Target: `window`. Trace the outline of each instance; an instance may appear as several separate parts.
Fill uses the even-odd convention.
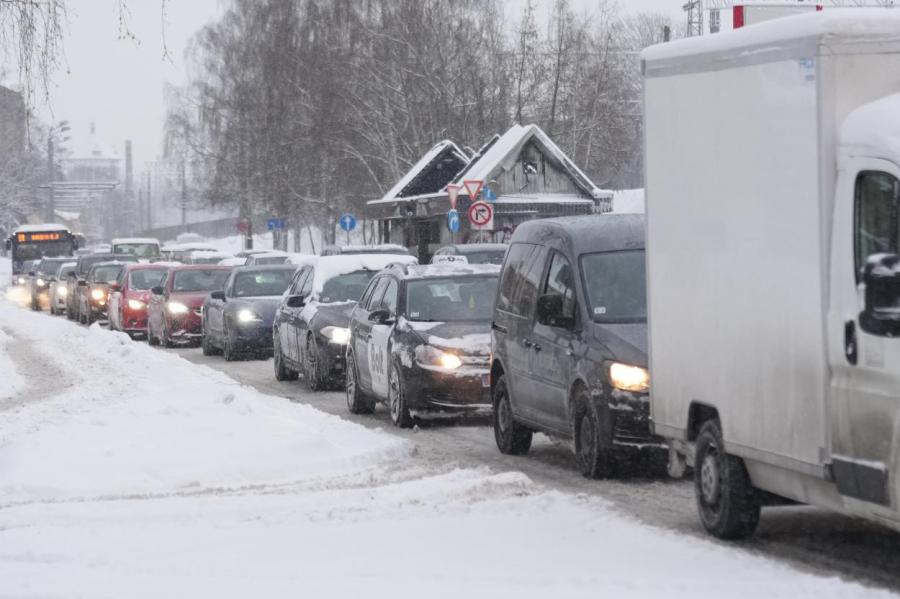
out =
[[[304,268],[299,271],[291,287],[290,295],[303,295],[302,290],[305,283],[308,278],[309,272],[309,268]]]
[[[373,292],[371,300],[368,306],[369,311],[377,309],[381,305],[385,290],[386,290],[390,280],[386,277],[382,277],[378,282]]]
[[[382,308],[388,310],[392,316],[397,313],[398,293],[398,285],[397,281],[391,278],[385,291],[381,304]]]
[[[373,280],[367,287],[360,299],[359,306],[364,309],[369,309],[369,305],[373,296],[374,291],[380,281],[381,280]]]
[[[550,264],[547,276],[542,293],[560,295],[563,299],[563,309],[562,316],[566,318],[575,318],[575,301],[574,274],[571,264],[565,256],[558,252],[554,252]]]
[[[521,276],[521,271],[525,264],[526,260],[532,252],[535,246],[529,244],[517,243],[510,247],[505,261],[499,286],[499,291],[497,299],[497,310],[514,313],[513,301]]]
[[[234,297],[256,297],[281,296],[288,287],[293,273],[288,270],[265,270],[253,272],[253,271],[236,273],[232,289]],[[224,274],[219,281],[209,280],[203,290],[213,290],[221,288],[226,276],[228,276],[228,271],[217,271]],[[175,286],[177,291],[179,277],[185,273],[176,272]],[[195,273],[204,271],[186,271]],[[211,274],[217,272],[213,270]]]
[[[548,250],[542,246],[531,246],[532,250],[526,257],[521,270],[521,277],[513,298],[513,311],[517,314],[530,318],[533,314]]]
[[[167,271],[160,269],[142,269],[129,272],[129,286],[134,290],[147,290],[158,285],[163,287]]]
[[[490,320],[498,282],[497,276],[459,276],[461,277],[412,280],[407,284],[406,303],[406,312],[410,320],[416,321],[435,322],[483,320]]]
[[[856,181],[855,202],[855,261],[857,282],[868,258],[874,254],[885,253],[898,254],[898,223],[900,219],[898,212],[898,197],[900,197],[900,182],[890,174],[882,172],[868,171],[859,174]]]
[[[202,292],[218,290],[222,289],[226,280],[230,273],[226,270],[184,270],[175,272],[172,287],[172,292]]]
[[[584,286],[586,291],[589,313],[594,321],[620,323],[646,322],[646,299],[645,254],[643,250],[626,251],[584,254],[580,258]]]

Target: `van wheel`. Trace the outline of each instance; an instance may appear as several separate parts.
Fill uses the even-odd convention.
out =
[[[524,455],[530,450],[534,432],[514,421],[505,375],[500,375],[493,392],[493,426],[496,444],[501,453],[509,455]]]
[[[348,409],[352,414],[370,414],[374,412],[374,403],[367,398],[359,387],[357,371],[354,357],[352,353],[348,352],[347,356],[346,377],[346,394]]]
[[[761,504],[758,494],[752,485],[742,459],[725,454],[719,420],[709,420],[703,424],[696,442],[696,452],[694,473],[695,491],[701,523],[709,533],[721,539],[740,539],[749,537],[754,533],[760,518]]]
[[[614,474],[615,460],[609,451],[604,451],[602,445],[602,425],[596,407],[584,389],[577,392],[573,405],[573,428],[576,463],[583,476],[594,479],[608,478]]]
[[[391,420],[394,425],[403,428],[408,428],[412,426],[413,420],[407,403],[405,385],[399,369],[396,365],[392,365],[388,387],[388,402]]]

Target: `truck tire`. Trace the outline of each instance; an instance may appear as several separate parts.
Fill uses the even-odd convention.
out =
[[[529,451],[532,442],[533,432],[515,421],[513,417],[505,375],[501,375],[496,384],[493,391],[493,411],[492,416],[495,441],[501,453],[509,455],[524,455]]]
[[[374,412],[375,403],[367,398],[359,387],[357,370],[354,356],[352,352],[348,352],[347,356],[346,375],[346,394],[348,409],[351,414],[370,414]]]
[[[589,395],[583,388],[576,392],[573,404],[573,433],[576,463],[580,472],[585,478],[599,479],[612,477],[615,469],[615,459],[610,450],[603,447],[602,438],[602,424],[597,410]]]
[[[701,522],[706,530],[715,537],[727,540],[742,539],[752,536],[759,522],[761,507],[759,495],[752,485],[743,460],[725,453],[719,420],[714,419],[704,422],[697,438],[694,470],[695,492]]]

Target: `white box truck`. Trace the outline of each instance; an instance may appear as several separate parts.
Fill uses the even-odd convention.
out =
[[[900,258],[900,10],[862,9],[823,12],[785,18],[728,33],[655,46],[643,52],[651,402],[654,430],[671,441],[672,466],[692,465],[701,520],[707,531],[724,539],[753,534],[763,505],[786,500],[823,507],[900,527]]]

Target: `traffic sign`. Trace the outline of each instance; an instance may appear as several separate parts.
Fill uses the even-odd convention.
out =
[[[493,230],[493,208],[491,204],[483,201],[475,201],[469,208],[467,214],[469,222],[476,228],[482,230]]]
[[[342,229],[348,232],[348,233],[356,228],[357,221],[354,215],[348,213],[343,215],[339,219],[339,223]]]
[[[491,202],[495,202],[497,198],[496,194],[492,191],[490,187],[484,187],[482,193],[482,199]]]
[[[237,230],[241,233],[245,234],[249,232],[250,228],[250,222],[248,218],[243,218],[238,221],[237,226]]]
[[[286,227],[286,223],[285,219],[279,218],[271,218],[267,220],[267,228],[269,231],[280,230],[284,230]]]
[[[447,225],[448,229],[451,233],[455,233],[459,231],[460,227],[460,222],[458,210],[452,209],[447,213]]]
[[[457,205],[458,193],[460,189],[460,186],[452,184],[448,184],[447,189],[451,210],[455,210]]]
[[[475,202],[478,198],[478,196],[483,186],[483,180],[465,180],[463,183],[468,193],[471,202]]]

